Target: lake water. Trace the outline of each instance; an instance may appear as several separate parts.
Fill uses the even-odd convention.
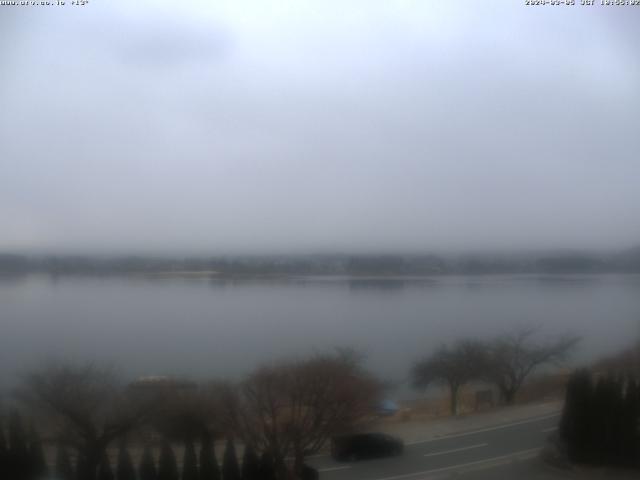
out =
[[[481,276],[375,280],[326,277],[261,281],[227,281],[204,279],[124,277],[57,277],[34,275],[20,278],[5,278],[0,281],[0,383],[6,386],[14,382],[17,374],[53,357],[115,363],[128,375],[169,374],[186,375],[193,378],[234,377],[245,374],[261,362],[341,346],[354,346],[367,354],[367,366],[387,379],[400,382],[406,379],[411,363],[440,344],[461,337],[485,337],[525,324],[539,325],[543,335],[551,336],[570,331],[584,336],[573,362],[585,362],[625,346],[640,337],[640,276],[626,275],[568,276]]]

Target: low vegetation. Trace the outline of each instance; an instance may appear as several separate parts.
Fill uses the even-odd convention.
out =
[[[27,429],[17,410],[0,420],[0,479],[37,480],[52,472],[57,480],[204,480],[303,479],[316,473],[304,464],[304,458],[322,449],[333,436],[357,430],[359,425],[372,418],[382,398],[383,384],[362,368],[362,358],[349,349],[262,366],[238,383],[213,382],[200,385],[190,382],[173,382],[164,377],[152,377],[125,385],[112,369],[89,365],[48,365],[26,376],[17,394],[22,410],[30,416]],[[570,336],[545,342],[535,341],[534,330],[527,329],[486,342],[464,340],[442,347],[413,367],[413,383],[421,389],[435,382],[447,384],[451,392],[451,412],[458,412],[458,392],[465,384],[479,379],[495,383],[505,403],[511,403],[527,378],[538,366],[561,362],[578,341]],[[562,431],[576,459],[593,458],[593,449],[598,448],[606,462],[618,457],[614,445],[638,436],[620,425],[637,416],[638,384],[615,379],[601,380],[593,387],[581,377],[571,383]],[[610,438],[604,447],[597,447],[593,435],[586,451],[573,438],[585,439],[579,419],[597,409],[612,409],[611,416],[597,424]],[[49,465],[45,459],[42,439],[35,426],[53,449]],[[227,441],[220,462],[216,459],[215,439]],[[629,458],[631,451],[619,454],[619,458]]]
[[[350,428],[372,414],[381,390],[379,382],[361,368],[360,358],[351,351],[344,350],[331,354],[319,354],[304,360],[296,360],[259,368],[239,384],[212,383],[199,386],[185,382],[157,382],[122,384],[113,370],[93,365],[48,365],[26,376],[18,394],[23,410],[29,414],[29,424],[38,424],[47,435],[49,444],[57,446],[55,463],[51,469],[58,480],[237,480],[306,478],[313,470],[304,465],[304,457],[320,449],[330,437]],[[0,422],[0,479],[41,480],[49,473],[41,442],[35,430],[25,429],[22,418],[16,409],[8,418],[8,429]],[[219,464],[214,451],[214,438],[226,439],[225,451]],[[243,444],[242,463],[236,450],[236,442]],[[119,446],[118,455],[108,454],[115,444]],[[132,455],[128,446],[134,444],[138,454]]]

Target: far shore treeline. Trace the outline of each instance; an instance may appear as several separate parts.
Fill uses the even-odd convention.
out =
[[[597,253],[573,250],[553,251],[538,253],[486,253],[451,255],[417,254],[379,254],[252,255],[189,256],[81,255],[31,255],[6,252],[0,254],[0,273],[10,274],[33,273],[72,274],[106,274],[196,272],[223,275],[435,275],[458,274],[522,274],[593,273],[640,273],[640,246],[630,249],[606,253]]]

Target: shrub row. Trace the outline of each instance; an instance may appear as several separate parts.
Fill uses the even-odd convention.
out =
[[[597,379],[585,369],[572,374],[567,386],[566,400],[560,426],[560,435],[566,446],[569,458],[572,462],[596,465],[625,466],[640,466],[640,387],[636,379],[630,378],[622,378],[611,375],[601,376]]]
[[[265,480],[274,480],[276,476],[275,466],[271,456],[265,452],[260,455],[250,446],[246,446],[240,466],[233,441],[227,440],[221,467],[219,466],[211,438],[204,435],[198,453],[192,441],[186,441],[181,468],[179,466],[171,444],[167,441],[163,442],[157,461],[150,447],[145,447],[136,467],[125,444],[120,445],[114,465],[104,450],[97,471],[93,472],[87,470],[82,452],[74,452],[73,461],[69,448],[61,444],[57,447],[55,459],[52,466],[47,465],[41,441],[33,428],[26,430],[20,417],[15,411],[10,415],[6,436],[4,427],[0,424],[0,479],[23,480],[41,480],[49,478],[57,480]]]

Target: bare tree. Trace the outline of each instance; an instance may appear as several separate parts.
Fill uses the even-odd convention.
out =
[[[564,360],[579,341],[579,337],[571,335],[566,335],[556,339],[542,342],[536,342],[534,336],[537,332],[537,328],[525,327],[512,333],[501,336],[488,345],[486,358],[484,364],[484,377],[495,384],[498,388],[504,402],[510,404],[514,402],[516,395],[529,375],[537,368],[545,364],[555,364]]]
[[[452,415],[456,415],[458,411],[458,396],[459,390],[464,384],[481,376],[485,353],[485,348],[482,343],[472,340],[460,340],[451,347],[447,346],[442,346],[433,354],[415,364],[412,371],[413,384],[417,388],[426,388],[433,383],[447,385],[450,391],[450,406]]]
[[[151,411],[149,404],[130,397],[120,386],[112,369],[89,364],[81,366],[69,365],[50,365],[25,377],[23,388],[19,392],[19,396],[36,411],[45,415],[57,431],[60,440],[77,449],[83,470],[82,478],[94,478],[104,450],[112,441],[122,436],[146,420]]]
[[[318,451],[331,436],[352,427],[370,413],[381,392],[380,383],[361,369],[358,359],[354,356],[340,352],[334,355],[317,355],[305,361],[293,361],[260,368],[228,396],[228,403],[233,429],[241,434],[244,441],[273,456],[280,478],[285,476],[285,459],[291,455],[294,459],[293,472],[299,474],[305,456]]]

